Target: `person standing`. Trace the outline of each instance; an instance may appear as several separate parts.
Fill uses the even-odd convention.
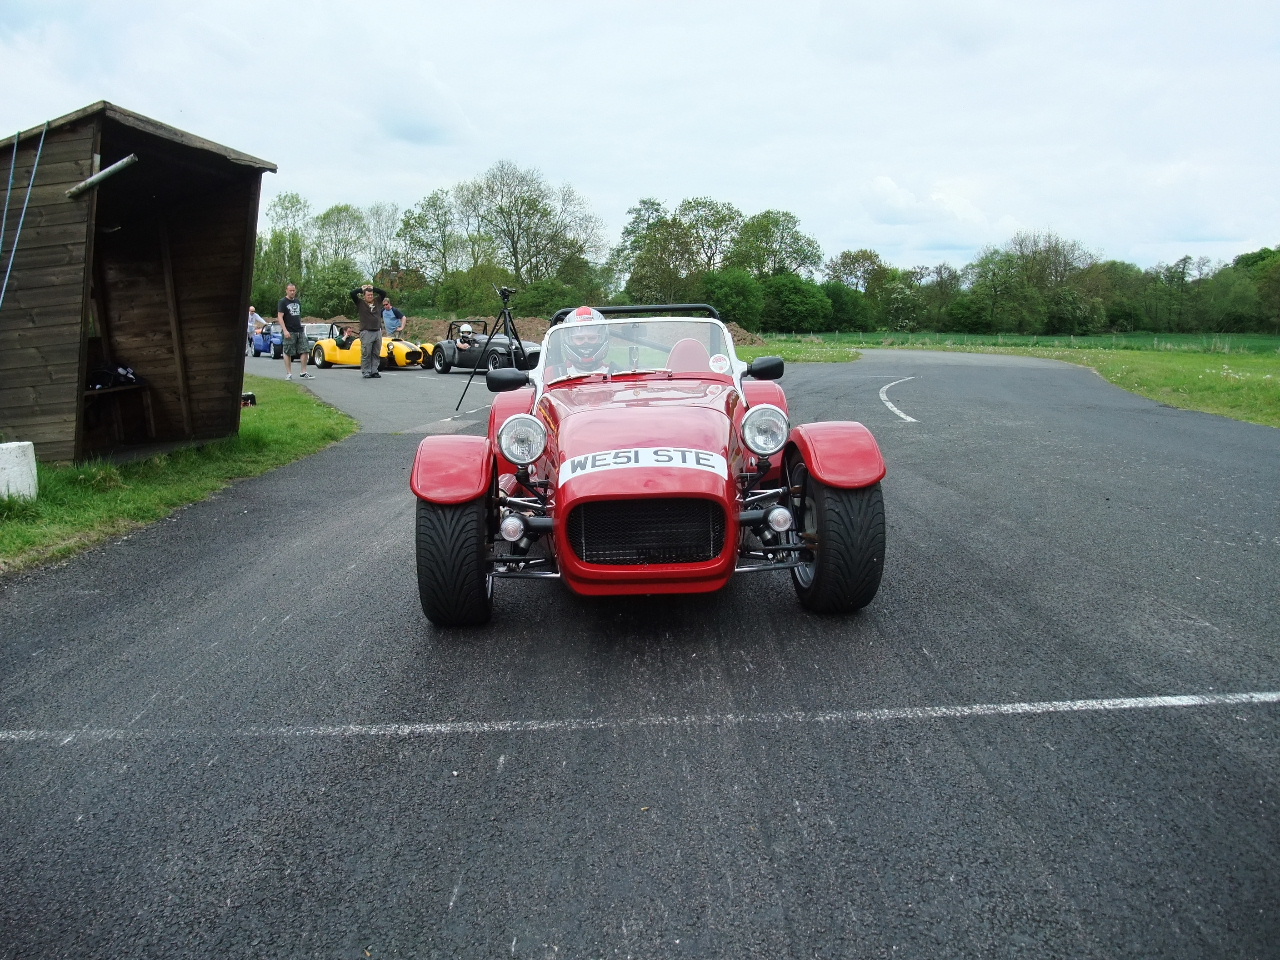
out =
[[[253,335],[263,326],[263,321],[253,305],[250,305],[247,325],[246,356],[252,348]]]
[[[286,380],[292,380],[292,358],[300,358],[300,379],[314,379],[314,375],[307,372],[308,353],[302,319],[301,307],[296,285],[290,282],[286,288],[286,296],[278,302],[277,320],[282,324],[282,350],[286,372]]]
[[[383,323],[381,302],[387,298],[386,292],[368,283],[359,288],[354,289],[349,293],[357,308],[362,348],[361,359],[362,377],[368,379],[381,378],[378,369],[382,344]]]
[[[384,327],[389,338],[395,339],[399,337],[400,333],[405,326],[405,317],[402,311],[394,307],[388,296],[382,299],[382,318]]]

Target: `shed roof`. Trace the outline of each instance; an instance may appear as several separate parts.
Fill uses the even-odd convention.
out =
[[[48,122],[49,128],[54,129],[65,126],[100,113],[109,119],[144,132],[182,145],[216,154],[236,163],[261,171],[277,172],[277,166],[273,163],[252,156],[186,132],[106,101],[100,101]],[[16,135],[20,140],[39,134],[45,125],[41,124]],[[0,150],[12,145],[15,136],[0,139]]]

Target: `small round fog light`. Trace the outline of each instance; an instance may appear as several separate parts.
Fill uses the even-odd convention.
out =
[[[525,535],[525,526],[523,518],[513,513],[504,517],[500,524],[500,533],[504,540],[513,543],[520,541]]]
[[[793,524],[793,518],[791,513],[787,508],[780,506],[775,506],[766,514],[766,523],[772,530],[778,533],[784,532],[792,528]]]

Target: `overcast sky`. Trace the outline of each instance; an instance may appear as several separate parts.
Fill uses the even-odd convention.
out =
[[[590,201],[613,242],[637,199],[706,196],[734,203],[748,215],[770,207],[792,211],[828,254],[870,246],[898,266],[966,261],[983,245],[1002,243],[1018,230],[1051,229],[1103,255],[1147,265],[1185,255],[1227,258],[1280,240],[1280,2],[1229,0],[1221,3],[1017,0],[834,2],[395,2],[272,3],[255,0],[115,4],[43,0],[0,0],[0,137],[103,99],[278,164],[279,174],[264,176],[264,201],[285,190],[304,194],[318,211],[336,202],[411,204],[434,189],[477,176],[499,158],[538,169],[553,183],[569,182]]]

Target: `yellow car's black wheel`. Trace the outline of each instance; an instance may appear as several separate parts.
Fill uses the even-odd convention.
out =
[[[322,369],[327,369],[331,367],[332,363],[326,360],[323,348],[318,345],[313,349],[312,356],[312,363],[316,366]]]

